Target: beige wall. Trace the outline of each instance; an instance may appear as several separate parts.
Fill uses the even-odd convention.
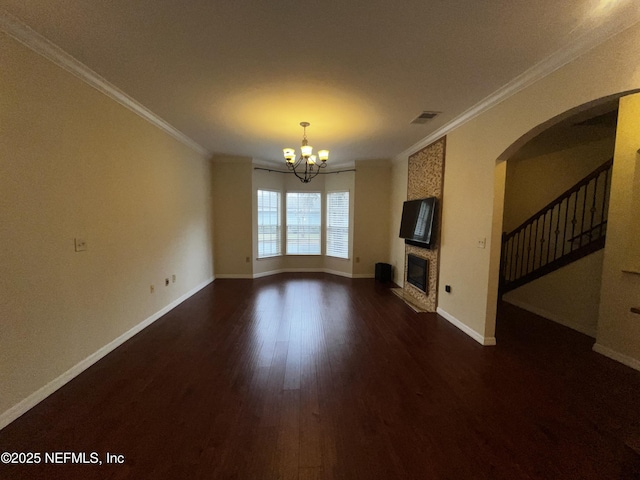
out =
[[[447,135],[441,232],[439,299],[438,308],[463,323],[482,336],[493,337],[493,331],[485,332],[487,321],[489,267],[491,247],[491,230],[493,214],[493,191],[495,160],[499,152],[492,151],[492,145],[485,141],[485,125],[472,121]],[[479,238],[486,239],[486,248],[477,248],[477,242]],[[444,285],[452,286],[451,294],[444,292]],[[481,131],[473,131],[477,125]]]
[[[544,276],[503,295],[503,300],[590,336],[596,338],[599,311],[601,283],[604,251],[600,250],[549,274]]]
[[[0,185],[0,415],[24,403],[51,382],[154,314],[213,279],[210,164],[207,160],[119,104],[7,36],[0,35]],[[87,252],[74,252],[74,240],[78,236],[87,240]],[[164,287],[164,279],[176,274],[176,282]]]
[[[628,243],[627,254],[625,261],[625,270],[640,274],[640,222],[637,221],[632,223],[630,226],[627,238]],[[640,168],[639,164],[640,160],[640,156],[637,156],[636,165],[633,181],[632,208],[632,212],[640,212]],[[640,154],[640,148],[637,153]]]
[[[621,98],[620,104],[613,170],[606,243],[604,257],[600,307],[596,349],[640,370],[640,315],[629,312],[631,307],[640,307],[640,272],[632,273],[625,272],[629,267],[628,256],[630,236],[637,232],[640,216],[633,203],[639,192],[634,189],[634,177],[640,168],[640,155],[637,150],[640,146],[640,94]]]
[[[355,193],[355,213],[353,253],[354,259],[353,270],[354,276],[374,276],[376,262],[389,263],[389,242],[390,192],[391,188],[389,181],[391,170],[390,161],[381,160],[377,161],[364,161],[356,162]]]
[[[640,87],[640,25],[635,25],[601,45],[507,99],[447,134],[441,248],[439,308],[466,328],[486,338],[493,337],[495,330],[495,308],[497,296],[503,199],[504,189],[499,187],[506,173],[496,168],[496,161],[506,149],[535,127],[562,113],[594,100]],[[621,342],[612,338],[610,346],[630,351],[629,340]],[[477,239],[487,237],[486,249],[477,248]],[[446,295],[443,290],[446,283],[453,287],[452,294]],[[401,240],[392,243],[393,253]],[[394,185],[394,193],[400,186]]]
[[[392,162],[391,168],[390,215],[390,230],[389,234],[390,254],[390,260],[393,270],[393,280],[396,285],[404,288],[405,280],[404,274],[405,260],[405,245],[404,240],[399,237],[400,228],[403,204],[407,199],[408,169],[408,159],[405,158],[400,160],[396,159]]]
[[[253,273],[252,255],[253,251],[252,240],[253,236],[252,207],[252,184],[251,180],[253,168],[250,157],[218,156],[213,159],[213,192],[215,233],[214,238],[215,271],[216,277],[241,277],[250,278]]]

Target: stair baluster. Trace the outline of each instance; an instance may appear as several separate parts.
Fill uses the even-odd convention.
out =
[[[604,247],[610,186],[610,173],[614,159],[610,159],[532,216],[511,232],[503,234],[500,287],[502,294],[553,271],[586,255]]]

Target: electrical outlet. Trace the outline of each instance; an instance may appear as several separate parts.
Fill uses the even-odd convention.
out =
[[[154,285],[152,285],[154,284],[150,285],[150,293],[153,294],[154,292]]]
[[[486,237],[478,237],[477,240],[477,248],[481,248],[482,249],[486,248]]]
[[[172,276],[172,283],[175,283],[176,281],[176,276],[174,273]]]
[[[450,293],[451,293],[451,286],[449,285],[445,285],[445,292]]]

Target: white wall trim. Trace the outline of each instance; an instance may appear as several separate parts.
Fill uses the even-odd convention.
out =
[[[324,271],[322,272],[333,275],[338,276],[349,278],[355,278],[353,274],[346,272],[329,269],[326,268],[322,270]]]
[[[374,274],[355,274],[324,268],[285,268],[252,274],[254,279],[261,278],[282,273],[323,273],[350,278],[375,278]],[[218,278],[235,278],[233,277],[222,277],[218,274]]]
[[[211,156],[209,151],[184,134],[111,83],[53,43],[7,12],[0,9],[0,30],[6,33],[24,45],[75,76],[89,85],[130,110],[197,152],[203,156]]]
[[[610,38],[632,26],[640,21],[638,16],[630,15],[628,16],[618,16],[615,21],[608,22],[581,35],[576,41],[565,46],[527,70],[443,126],[404,151],[395,157],[394,160],[402,160],[425,147],[498,104],[547,76],[601,44]]]
[[[368,278],[375,278],[375,274],[369,274],[366,273],[362,274],[354,274],[350,277],[355,279]]]
[[[211,277],[166,306],[95,352],[87,357],[55,379],[51,381],[29,396],[0,415],[0,430],[5,427],[35,406],[111,352],[171,310],[211,283],[215,279]]]
[[[496,345],[496,341],[495,337],[485,337],[468,326],[459,320],[455,317],[444,310],[440,307],[437,308],[437,313],[458,328],[482,345],[485,346],[492,346]]]
[[[579,332],[590,337],[595,338],[595,332],[591,332],[582,325],[576,324],[554,313],[519,300],[508,298],[508,294],[505,294],[502,299],[505,302],[552,321]]]
[[[255,278],[254,275],[249,273],[245,274],[223,274],[219,273],[215,275],[217,279],[250,279]]]
[[[286,272],[285,271],[284,269],[276,269],[278,270],[274,270],[263,272],[253,274],[253,279],[261,278],[282,273]]]
[[[595,343],[593,347],[593,351],[594,351],[638,371],[640,371],[640,360],[634,358],[621,353],[614,350],[599,343]]]
[[[325,273],[325,269],[323,267],[321,268],[287,268],[283,269],[283,272],[288,273]]]

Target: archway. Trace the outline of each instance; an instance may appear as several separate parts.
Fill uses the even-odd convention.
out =
[[[559,202],[542,221],[532,219],[586,176],[613,157],[616,129],[618,100],[630,91],[606,97],[575,107],[540,124],[523,135],[499,156],[498,162],[505,171],[503,216],[502,223],[504,233],[521,228],[522,236],[510,237],[512,243],[517,242],[518,251],[514,255],[509,251],[515,248],[508,244],[502,250],[501,274],[529,268],[535,263],[537,250],[547,264],[556,252],[559,238],[564,252],[564,242],[569,238],[571,248],[579,240],[580,246],[598,232],[602,234],[600,246],[545,272],[542,268],[539,276],[533,275],[507,294],[501,291],[497,302],[503,301],[592,337],[596,337],[603,258],[604,234],[606,230],[607,186],[604,182],[610,182],[610,173],[578,191],[573,200],[567,200],[564,212]],[[575,230],[576,208],[579,216],[585,212],[597,229],[594,234],[586,228]],[[596,198],[599,194],[598,206],[602,213],[594,214],[596,209],[587,207],[587,190]],[[573,201],[573,226],[568,210]],[[565,225],[567,230],[572,227],[573,235],[564,235]],[[602,223],[592,221],[597,215],[601,215]],[[543,259],[538,259],[539,267],[543,266]],[[556,238],[552,250],[552,237]],[[562,226],[560,217],[565,217]],[[577,199],[581,194],[579,206]]]

